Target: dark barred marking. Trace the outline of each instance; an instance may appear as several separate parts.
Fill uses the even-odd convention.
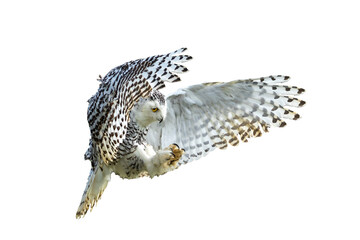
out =
[[[150,94],[149,98],[151,99],[149,100],[155,101],[159,101],[161,105],[164,105],[165,103],[165,96],[163,94],[156,90],[153,90]]]

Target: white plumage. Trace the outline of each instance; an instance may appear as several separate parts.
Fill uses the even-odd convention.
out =
[[[305,102],[294,97],[304,92],[304,89],[292,86],[280,85],[291,78],[279,75],[260,78],[227,82],[216,82],[194,85],[184,89],[180,89],[166,98],[157,90],[165,86],[165,82],[173,82],[180,81],[177,73],[187,72],[187,68],[178,64],[191,59],[192,57],[180,54],[187,49],[183,48],[165,55],[159,55],[126,63],[110,71],[101,81],[98,92],[89,100],[88,119],[91,135],[89,148],[85,155],[85,159],[91,160],[92,166],[87,185],[78,210],[76,216],[80,217],[85,215],[88,209],[93,207],[106,187],[112,172],[123,178],[135,178],[145,176],[155,177],[175,169],[181,165],[205,156],[216,148],[225,149],[228,145],[237,146],[240,141],[247,142],[248,138],[261,136],[263,132],[267,132],[270,126],[282,127],[286,125],[284,119],[298,120],[300,115],[287,108],[304,106]]]
[[[147,137],[147,141],[153,146],[160,148],[164,147],[174,142],[187,150],[179,163],[186,163],[204,156],[217,147],[222,149],[226,148],[228,144],[235,146],[239,143],[239,140],[246,142],[249,137],[255,137],[259,136],[271,126],[282,127],[286,125],[284,118],[296,120],[300,115],[285,107],[290,106],[294,107],[303,106],[305,102],[288,95],[298,95],[305,91],[301,88],[275,85],[275,83],[282,83],[288,81],[289,77],[279,75],[256,79],[241,80],[223,83],[208,83],[191,86],[185,89],[182,89],[167,97],[168,113],[165,121],[159,126],[156,124],[150,125]]]

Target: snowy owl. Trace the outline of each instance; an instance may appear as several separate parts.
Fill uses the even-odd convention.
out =
[[[168,83],[180,81],[178,74],[189,70],[180,63],[190,60],[191,56],[181,54],[187,49],[183,48],[168,54],[155,56],[128,62],[111,70],[105,77],[99,79],[100,83],[97,93],[89,99],[89,103],[87,117],[91,134],[89,147],[85,154],[85,159],[91,160],[91,169],[86,187],[76,214],[77,219],[84,216],[98,201],[110,180],[112,172],[123,178],[131,179],[146,176],[150,177],[159,176],[175,169],[182,165],[205,156],[216,148],[225,149],[228,145],[237,146],[240,141],[247,142],[249,137],[260,137],[270,126],[281,127],[286,126],[285,118],[296,120],[301,116],[287,107],[302,107],[306,102],[292,96],[305,92],[303,88],[281,85],[290,79],[288,76],[277,75],[252,79],[227,82],[213,82],[200,84],[181,89],[166,97],[158,91]]]

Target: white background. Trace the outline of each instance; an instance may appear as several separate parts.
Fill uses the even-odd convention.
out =
[[[96,3],[89,1],[1,1],[0,6],[1,42],[0,46],[1,92],[0,96],[1,116],[1,177],[0,214],[2,239],[248,239],[360,239],[359,107],[359,10],[354,1],[201,1],[184,1],[103,1]],[[222,81],[279,74],[290,75],[292,79],[289,84],[304,87],[307,91],[303,98],[308,104],[299,111],[303,118],[282,129],[272,129],[264,136],[225,151],[215,151],[206,158],[182,167],[176,171],[154,179],[123,180],[114,175],[96,208],[82,220],[76,220],[75,215],[90,169],[90,163],[82,159],[88,145],[89,131],[86,119],[87,101],[98,88],[97,76],[106,74],[110,69],[127,61],[175,50],[185,46],[194,59],[186,65],[191,71],[181,76],[183,82],[169,85],[166,92],[171,92],[180,87],[207,81]]]

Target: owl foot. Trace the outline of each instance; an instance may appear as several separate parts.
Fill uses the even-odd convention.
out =
[[[174,143],[174,144],[169,145],[169,147],[165,149],[167,149],[171,151],[170,154],[171,154],[170,159],[169,159],[165,162],[165,166],[166,165],[173,167],[177,167],[178,162],[181,158],[184,152],[184,149],[180,149],[178,145]]]
[[[144,159],[144,163],[146,168],[146,170],[151,178],[162,175],[177,168],[178,167],[178,163],[181,158],[183,153],[184,153],[184,149],[180,149],[177,144],[172,144],[166,148],[162,150],[158,150],[154,156],[152,158],[148,159]]]

